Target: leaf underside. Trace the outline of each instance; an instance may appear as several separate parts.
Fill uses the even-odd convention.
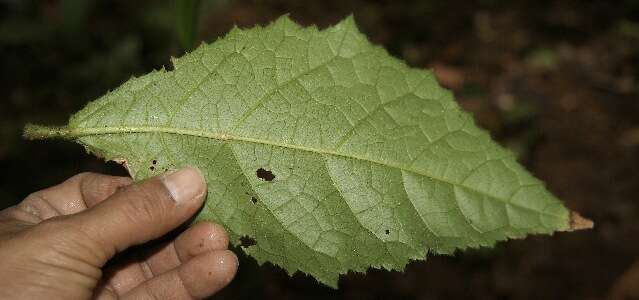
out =
[[[197,219],[223,223],[235,245],[251,240],[240,248],[261,263],[270,261],[291,273],[301,271],[334,288],[340,275],[349,271],[364,272],[370,267],[401,271],[411,259],[425,259],[427,252],[446,254],[469,247],[492,246],[498,240],[571,229],[571,213],[533,177],[517,163],[513,154],[493,142],[484,130],[477,128],[469,114],[461,111],[450,92],[439,87],[431,71],[410,68],[379,47],[371,45],[350,17],[320,32],[316,27],[302,28],[285,16],[265,27],[231,30],[225,37],[174,60],[174,71],[159,70],[130,80],[72,116],[67,127],[49,130],[48,136],[58,135],[76,140],[91,151],[109,160],[123,161],[136,181],[187,165],[200,167],[208,180],[208,199]]]

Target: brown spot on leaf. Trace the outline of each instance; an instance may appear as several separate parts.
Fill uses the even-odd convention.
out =
[[[275,175],[270,171],[263,168],[259,168],[256,172],[257,177],[263,180],[271,182],[275,177]]]
[[[586,229],[590,229],[594,227],[594,222],[591,220],[587,219],[583,217],[577,213],[571,211],[570,213],[569,228],[565,231],[573,231]]]
[[[257,241],[253,238],[246,235],[245,235],[241,237],[240,238],[240,246],[244,248],[249,248],[247,247],[253,246],[257,244]]]

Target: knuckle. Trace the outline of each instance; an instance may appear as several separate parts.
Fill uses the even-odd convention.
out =
[[[52,217],[60,215],[58,211],[53,208],[49,203],[45,197],[44,193],[41,191],[37,191],[30,194],[26,197],[24,201],[20,202],[16,207],[20,210],[29,214],[40,220],[44,220]]]
[[[83,183],[93,181],[96,177],[100,176],[100,174],[91,172],[81,172],[71,177],[64,182],[74,182],[81,186]]]
[[[38,201],[43,199],[42,191],[37,191],[29,194],[25,199],[26,200],[34,201]],[[23,202],[25,202],[24,200]]]
[[[130,183],[129,179],[125,177],[118,177],[99,174],[93,173],[85,173],[89,175],[83,176],[81,185],[82,189],[83,196],[86,198],[99,199],[105,199],[112,195],[122,187]]]
[[[120,186],[118,181],[112,179],[110,180],[102,180],[92,179],[92,183],[93,191],[98,197],[105,198],[109,196],[115,192]]]
[[[108,248],[103,245],[102,241],[94,235],[90,234],[74,220],[74,217],[64,215],[48,219],[33,227],[33,233],[37,239],[31,239],[46,241],[48,249],[55,253],[62,254],[66,258],[80,262],[97,261],[102,261],[111,255]]]
[[[124,207],[122,211],[127,219],[132,222],[137,223],[153,223],[158,222],[166,216],[167,212],[167,208],[164,201],[157,196],[159,196],[157,192],[143,185],[135,185],[128,188],[125,192],[129,194],[128,199],[125,203]]]

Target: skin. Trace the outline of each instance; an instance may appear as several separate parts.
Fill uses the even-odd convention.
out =
[[[176,235],[166,235],[177,228],[197,212],[206,197],[206,183],[200,172],[194,168],[185,168],[180,170],[149,179],[139,183],[132,183],[131,179],[90,173],[79,174],[56,186],[31,194],[18,205],[0,211],[0,299],[201,299],[211,296],[227,285],[234,278],[238,265],[237,257],[228,250],[228,237],[222,226],[211,223],[199,223]],[[125,249],[142,244],[146,244],[129,252]]]

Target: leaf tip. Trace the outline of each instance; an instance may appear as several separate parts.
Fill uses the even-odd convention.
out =
[[[569,226],[567,230],[564,230],[570,232],[579,230],[592,229],[594,226],[594,222],[591,220],[583,217],[579,214],[577,212],[571,211],[570,213],[569,222]]]

